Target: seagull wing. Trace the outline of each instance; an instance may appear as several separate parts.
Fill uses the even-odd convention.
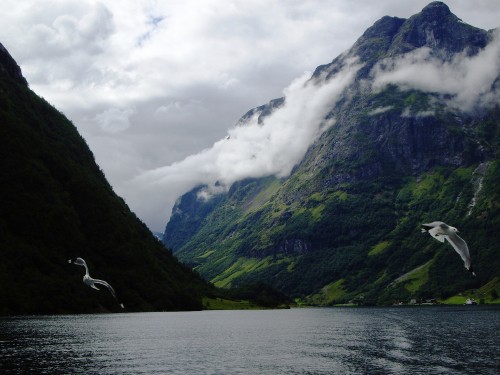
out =
[[[93,282],[99,284],[103,285],[108,288],[111,293],[116,300],[118,301],[116,295],[116,294],[114,290],[110,284],[103,280],[95,279],[93,279]]]
[[[120,305],[121,308],[124,309],[124,304],[119,302],[116,296],[116,294],[114,290],[110,284],[103,280],[96,279],[92,279],[94,280],[94,283],[97,283],[106,286],[109,290],[115,299]]]
[[[426,223],[421,225],[422,229],[422,233],[423,232],[427,231],[431,236],[441,242],[444,242],[443,224],[447,225],[442,222],[438,221],[435,221],[431,223]]]
[[[465,268],[469,270],[471,266],[471,260],[469,251],[468,246],[464,240],[459,236],[455,233],[453,233],[453,232],[449,234],[445,236],[445,237],[455,250],[460,256],[464,262]]]
[[[434,227],[428,231],[430,235],[439,241],[443,243],[444,243],[445,237],[446,237],[442,232],[441,228],[439,227]]]
[[[433,221],[435,222],[421,224],[421,226],[427,230],[431,229],[435,227],[437,227],[444,223],[440,221]]]

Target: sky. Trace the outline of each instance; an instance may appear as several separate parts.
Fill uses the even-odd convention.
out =
[[[184,0],[114,0],[3,0],[4,11],[0,16],[0,40],[20,66],[31,88],[68,117],[85,139],[114,190],[153,231],[163,231],[178,197],[200,183],[210,185],[202,198],[206,198],[240,178],[270,175],[286,176],[318,135],[332,124],[322,120],[330,100],[349,84],[359,66],[354,59],[327,85],[320,87],[306,84],[317,65],[326,64],[351,47],[368,27],[385,15],[407,18],[421,10],[430,1],[372,0]],[[467,23],[485,29],[500,27],[500,6],[497,0],[446,0],[451,11]],[[431,75],[443,76],[436,67],[414,56],[412,62],[401,62],[378,76],[377,83],[396,81],[402,85],[436,85],[437,80],[413,82],[414,72],[424,69]],[[458,93],[464,88],[460,86],[449,87],[464,70],[490,66],[490,75],[498,73],[498,50],[493,50],[478,59],[443,67],[446,79],[441,86]],[[284,95],[288,98],[285,107],[267,120],[265,128],[250,118],[246,127],[234,125],[249,110]],[[467,72],[465,81],[480,93],[489,76],[485,73],[480,78]],[[468,96],[456,98],[467,105]]]

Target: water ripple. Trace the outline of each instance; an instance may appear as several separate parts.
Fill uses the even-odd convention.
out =
[[[426,308],[346,308],[249,311],[221,311],[29,317],[0,318],[0,374],[49,374],[60,373],[85,374],[349,374],[498,374],[500,369],[500,312],[499,308],[430,307]]]

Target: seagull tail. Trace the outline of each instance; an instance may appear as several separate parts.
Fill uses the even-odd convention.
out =
[[[471,272],[472,275],[476,277],[476,274],[473,269],[471,265],[467,270],[470,272]]]

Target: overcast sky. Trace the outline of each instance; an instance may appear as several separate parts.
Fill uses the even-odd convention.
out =
[[[213,149],[229,149],[222,143],[229,133],[239,140],[253,138],[255,134],[235,134],[233,126],[246,111],[287,93],[298,100],[303,97],[305,105],[321,112],[325,93],[333,95],[348,82],[356,68],[355,61],[334,84],[322,91],[295,90],[318,65],[327,63],[351,46],[364,31],[385,14],[407,18],[422,9],[430,1],[372,0],[351,1],[347,0],[142,0],[97,1],[83,0],[2,0],[4,12],[0,13],[0,41],[19,64],[32,89],[62,112],[73,122],[87,142],[114,189],[153,231],[163,231],[175,200],[197,181],[194,177],[187,181],[179,171],[189,168],[200,174],[209,173],[200,167],[200,154],[218,162]],[[497,0],[446,0],[452,12],[466,22],[485,30],[500,26],[500,5]],[[262,147],[285,147],[270,134],[259,134],[267,143]],[[281,173],[288,170],[290,161],[277,160],[280,154],[272,154],[272,163],[280,163]],[[151,178],[162,171],[169,171],[155,188]],[[310,130],[304,136],[313,139],[321,127],[329,125],[318,123],[318,127]],[[247,142],[233,143],[230,152],[243,150]],[[303,145],[296,145],[294,158],[302,152]],[[249,159],[256,158],[255,151],[245,150]],[[290,118],[296,114],[289,108],[285,114]],[[282,131],[277,117],[273,125]],[[264,166],[270,160],[257,160]]]

